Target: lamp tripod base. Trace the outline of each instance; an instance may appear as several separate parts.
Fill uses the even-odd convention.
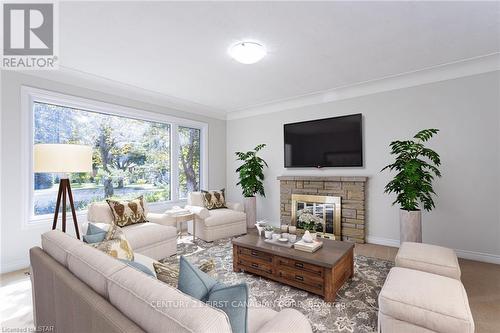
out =
[[[61,178],[60,180],[55,211],[53,223],[52,230],[56,229],[57,226],[59,210],[61,206],[61,200],[62,202],[62,231],[66,233],[66,206],[67,198],[68,196],[70,206],[76,235],[77,239],[80,239],[79,231],[74,203],[69,179],[67,178]]]

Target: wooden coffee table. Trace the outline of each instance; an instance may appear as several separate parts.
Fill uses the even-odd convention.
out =
[[[310,253],[267,243],[260,236],[253,234],[248,234],[241,237],[233,239],[233,271],[238,272],[243,271],[271,279],[316,294],[323,296],[325,301],[330,302],[334,301],[338,289],[354,274],[353,253],[354,243],[323,239],[323,247],[314,253]]]

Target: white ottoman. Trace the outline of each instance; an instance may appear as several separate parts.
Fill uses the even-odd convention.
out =
[[[440,332],[447,333],[474,333],[474,324],[468,301],[467,295],[462,283],[458,280],[434,274],[404,268],[394,267],[390,271],[379,296],[379,332],[386,333],[398,333],[402,332],[409,333],[418,333]]]
[[[454,250],[447,248],[434,245],[420,243],[404,242],[400,247],[395,260],[396,267],[402,267],[436,274],[460,280],[461,273],[457,257]]]

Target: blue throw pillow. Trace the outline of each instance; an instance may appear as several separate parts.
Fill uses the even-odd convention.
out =
[[[246,284],[240,284],[232,286],[227,286],[217,281],[191,264],[182,255],[180,259],[178,289],[182,292],[207,303],[212,306],[220,309],[228,315],[233,332],[238,333],[246,333],[247,329],[248,304],[248,288]]]
[[[83,235],[83,241],[90,244],[95,243],[103,242],[106,236],[106,232],[102,232],[104,233],[100,233],[88,235]]]
[[[230,286],[226,286],[221,283],[218,283],[210,290],[207,303],[210,305],[223,311],[227,314],[232,328],[232,332],[237,333],[247,333],[248,305],[249,294],[247,285],[244,283]]]
[[[104,232],[105,233],[108,231],[103,229],[102,229],[98,227],[94,224],[92,223],[88,223],[88,227],[87,230],[86,235],[89,235],[96,234]]]
[[[146,274],[156,278],[156,275],[146,266],[138,262],[128,260],[124,259],[118,259],[123,262],[129,266],[145,273]]]
[[[86,235],[83,235],[83,241],[90,244],[93,243],[98,243],[104,241],[105,237],[106,237],[107,231],[100,228],[89,222],[87,230]]]
[[[184,293],[189,295],[197,299],[201,300],[205,302],[207,300],[209,292],[216,283],[217,285],[217,281],[206,274],[196,267],[195,267],[190,263],[181,255],[179,266],[179,274],[178,289]]]

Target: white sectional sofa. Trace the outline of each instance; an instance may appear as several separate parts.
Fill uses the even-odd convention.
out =
[[[196,223],[195,230],[196,237],[198,237],[205,241],[212,241],[223,238],[246,234],[247,230],[246,220],[246,216],[243,205],[239,203],[234,203],[226,202],[227,208],[224,208],[209,210],[204,207],[203,196],[201,192],[193,192],[188,195],[188,205],[185,207],[195,214],[195,218],[194,223]],[[193,230],[192,223],[188,223],[188,230],[191,234]]]
[[[134,252],[139,253],[157,260],[159,260],[170,256],[176,254],[176,244],[177,230],[174,219],[166,214],[161,214],[148,212],[147,204],[145,204],[146,217],[149,222],[143,223],[139,223],[123,227],[122,229]],[[88,209],[87,222],[111,224],[113,221],[113,215],[107,203],[103,202],[97,202],[90,205]]]
[[[227,315],[222,311],[193,298],[170,286],[113,258],[106,254],[58,230],[53,230],[42,234],[42,249],[36,246],[30,250],[31,273],[33,297],[35,327],[53,327],[54,332],[116,333],[120,332],[187,333],[231,333],[231,327]],[[265,308],[250,308],[248,319],[248,333],[308,333],[312,332],[309,322],[305,316],[293,309],[286,309],[279,312]]]

